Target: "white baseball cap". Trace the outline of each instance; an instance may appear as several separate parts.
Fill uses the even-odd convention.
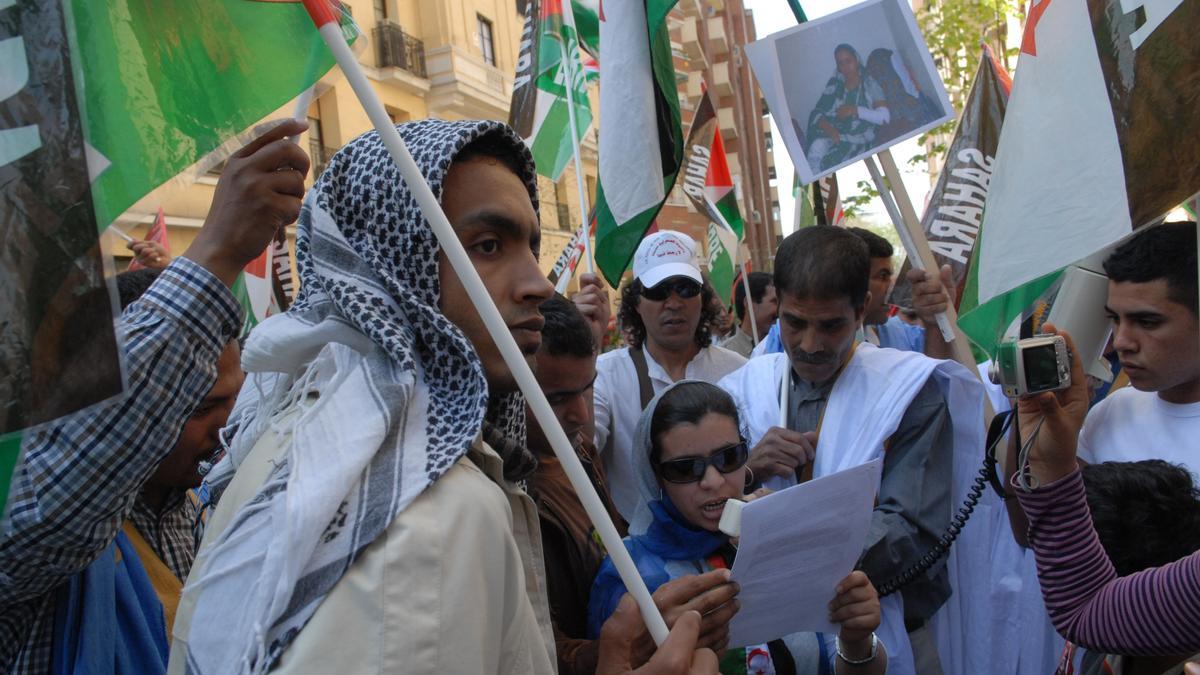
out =
[[[702,284],[703,280],[698,263],[697,245],[689,235],[675,231],[659,231],[645,237],[639,245],[635,254],[633,266],[634,277],[646,288],[652,288],[670,277],[683,276]]]

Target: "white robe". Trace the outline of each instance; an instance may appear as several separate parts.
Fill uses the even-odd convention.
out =
[[[971,372],[956,362],[934,360],[920,354],[860,344],[833,386],[823,416],[814,465],[813,478],[828,475],[884,456],[884,442],[895,432],[913,399],[932,377],[947,402],[953,429],[955,466],[952,504],[957,512],[982,464],[985,433],[983,426],[983,386]],[[1007,526],[996,511],[1004,506],[989,487],[951,550],[947,562],[953,595],[931,620],[945,674],[987,673],[1004,654],[998,651],[993,658],[991,643],[992,626],[1017,611],[1012,597],[991,593],[991,559],[998,523]],[[737,402],[744,434],[752,448],[780,418],[779,386],[789,364],[784,353],[757,357],[719,383]],[[916,673],[903,617],[903,600],[898,592],[881,600],[884,617],[878,633],[889,651],[889,673],[912,674]],[[776,490],[795,483],[793,478],[773,478],[765,483]]]

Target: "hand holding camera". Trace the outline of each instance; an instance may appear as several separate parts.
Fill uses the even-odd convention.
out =
[[[1013,385],[1022,390],[1017,405],[1022,447],[1029,447],[1028,461],[1030,473],[1039,486],[1058,480],[1077,469],[1076,453],[1078,437],[1088,410],[1089,394],[1079,355],[1069,334],[1048,323],[1044,327],[1045,335],[1017,343],[1030,342],[1028,350],[1015,349],[1013,358],[1024,367],[1027,354],[1032,365],[1024,372],[1035,375],[1016,382],[1005,382],[1006,387]],[[1056,381],[1051,383],[1050,372],[1059,373],[1060,346],[1066,351],[1070,372],[1065,378],[1056,376]],[[1053,352],[1054,371],[1049,369]]]

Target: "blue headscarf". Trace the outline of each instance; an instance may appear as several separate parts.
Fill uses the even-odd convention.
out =
[[[635,431],[633,456],[639,492],[639,502],[629,529],[630,534],[624,542],[651,593],[672,578],[666,567],[670,561],[701,561],[727,542],[727,535],[698,528],[687,522],[678,509],[662,491],[650,459],[652,441],[650,431],[654,412],[663,397],[679,385],[699,382],[695,380],[682,380],[672,384],[655,396],[643,412]],[[604,621],[614,612],[626,588],[610,558],[606,558],[593,584],[588,611],[589,636],[596,638]]]

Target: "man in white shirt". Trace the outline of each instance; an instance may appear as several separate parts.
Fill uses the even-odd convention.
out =
[[[1196,224],[1184,222],[1146,228],[1115,250],[1103,264],[1109,281],[1106,311],[1114,323],[1113,344],[1131,386],[1116,390],[1089,412],[1079,438],[1079,457],[1089,463],[1159,459],[1186,466],[1195,475],[1200,477],[1200,454],[1196,450],[1196,440],[1200,435],[1200,325],[1198,321]]]
[[[743,356],[711,344],[709,324],[712,291],[703,281],[698,263],[697,246],[689,236],[675,231],[660,231],[645,237],[636,251],[633,265],[634,279],[623,289],[619,313],[621,324],[632,336],[631,346],[599,356],[594,393],[595,417],[595,445],[601,451],[614,503],[624,518],[631,519],[639,496],[631,458],[634,430],[644,405],[657,393],[671,383],[684,378],[716,382],[745,363]]]

